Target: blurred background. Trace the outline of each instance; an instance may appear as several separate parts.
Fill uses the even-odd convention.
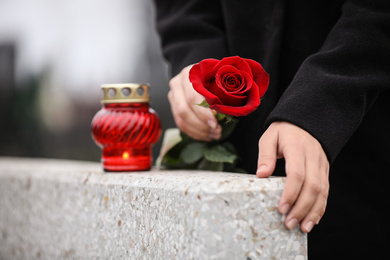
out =
[[[107,83],[126,83],[130,82],[151,84],[151,106],[159,114],[164,129],[174,126],[167,99],[168,85],[167,66],[162,57],[159,40],[155,27],[155,10],[151,0],[71,0],[61,1],[39,0],[0,0],[0,156],[43,157],[95,161],[100,161],[101,151],[92,140],[90,128],[92,118],[100,108],[100,85]],[[162,139],[153,148],[154,159],[158,154]]]

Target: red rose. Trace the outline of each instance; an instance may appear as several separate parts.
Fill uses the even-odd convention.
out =
[[[267,90],[269,82],[269,76],[265,71],[260,64],[255,61],[250,59],[246,59],[236,56],[224,58],[220,61],[215,59],[206,59],[195,65],[190,69],[189,79],[195,90],[203,96],[212,109],[220,113],[233,116],[244,116],[249,114],[255,110],[260,104],[260,100]]]

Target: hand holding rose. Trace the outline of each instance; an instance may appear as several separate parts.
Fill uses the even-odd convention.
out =
[[[197,105],[204,99],[199,93],[197,93],[189,80],[189,72],[193,65],[191,65],[184,68],[180,73],[170,80],[169,84],[170,86],[170,90],[168,94],[168,99],[170,103],[172,112],[176,125],[186,134],[196,140],[209,141],[212,139],[219,139],[221,135],[221,126],[219,126],[213,112],[209,109]]]
[[[159,156],[162,167],[222,171],[234,171],[241,172],[245,170],[237,168],[238,157],[236,149],[229,139],[239,120],[235,117],[247,115],[256,110],[260,104],[261,99],[268,87],[269,77],[260,64],[252,60],[244,59],[237,56],[225,58],[220,61],[215,59],[206,59],[195,65],[186,67],[175,77],[170,82],[171,91],[168,96],[171,104],[173,115],[177,125],[180,129],[176,143]]]

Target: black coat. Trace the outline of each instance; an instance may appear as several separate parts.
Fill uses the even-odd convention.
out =
[[[309,259],[332,259],[336,256],[346,259],[362,259],[370,254],[370,259],[385,255],[390,238],[389,218],[390,206],[388,189],[390,168],[390,0],[354,0],[348,1],[326,0],[311,1],[297,0],[184,0],[180,1],[156,0],[157,12],[157,27],[160,34],[164,55],[170,63],[173,76],[178,73],[182,68],[206,58],[220,58],[237,55],[259,61],[270,75],[270,86],[258,110],[240,121],[232,140],[242,158],[240,166],[251,172],[256,172],[258,149],[258,140],[268,125],[274,121],[281,120],[293,123],[306,130],[320,142],[330,161],[330,195],[325,216],[309,236]],[[278,167],[277,172],[283,172],[283,167]]]

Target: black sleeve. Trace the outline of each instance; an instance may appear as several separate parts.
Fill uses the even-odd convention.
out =
[[[164,57],[170,62],[172,75],[176,75],[186,66],[200,61],[206,58],[213,58],[220,59],[227,56],[226,43],[220,2],[216,0],[177,0],[173,1],[165,0],[155,0],[157,15],[157,29],[160,35],[163,53]]]
[[[283,120],[296,124],[310,133],[321,143],[328,156],[329,161],[332,162],[342,148],[361,123],[365,115],[380,94],[390,89],[390,0],[356,0],[348,1],[343,5],[341,17],[329,34],[321,50],[315,54],[308,57],[301,66],[294,79],[282,96],[275,108],[268,118],[266,126],[274,121]],[[388,120],[387,117],[380,120]]]

